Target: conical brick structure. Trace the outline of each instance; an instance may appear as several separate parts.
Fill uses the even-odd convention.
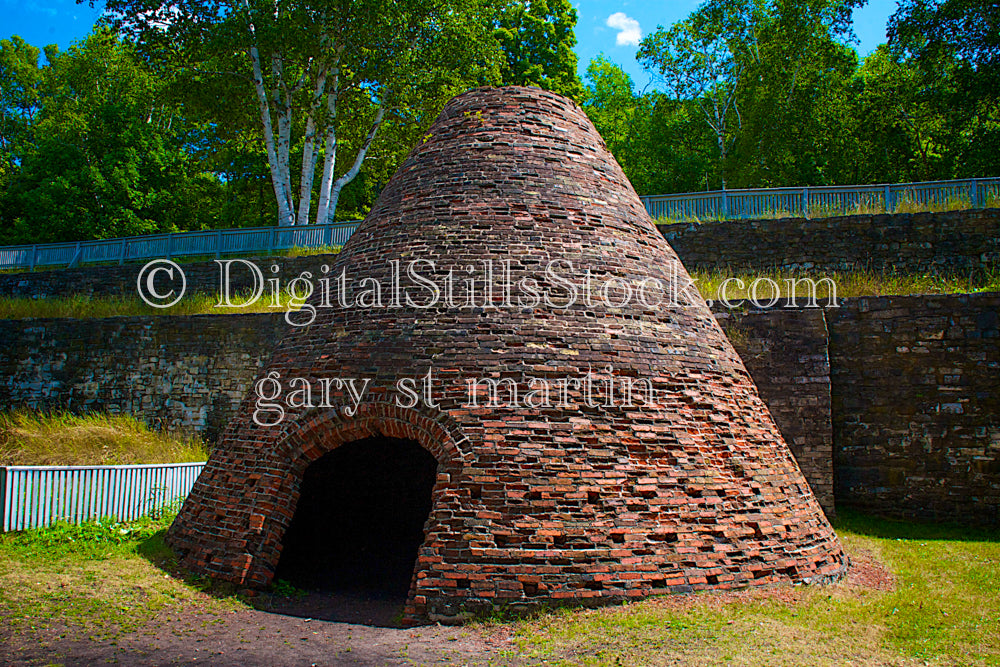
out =
[[[406,614],[410,621],[459,619],[495,604],[602,603],[663,593],[840,578],[848,560],[741,362],[662,236],[586,115],[570,100],[533,88],[476,89],[452,100],[385,189],[375,206],[324,276],[313,276],[316,319],[308,326],[290,327],[261,377],[269,377],[230,424],[169,533],[168,541],[189,569],[246,585],[266,585],[282,567],[292,574],[302,564],[335,570],[345,553],[381,563],[369,548],[394,530],[387,521],[420,503],[411,498],[395,509],[382,507],[409,480],[430,475],[405,576],[410,585]],[[385,464],[403,468],[394,485],[378,487]],[[292,377],[309,383],[313,396],[293,395]],[[411,449],[433,455],[430,465],[410,463]],[[368,506],[382,518],[364,518]],[[344,510],[355,495],[363,503]]]

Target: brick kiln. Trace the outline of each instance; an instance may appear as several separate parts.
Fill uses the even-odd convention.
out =
[[[290,314],[292,325],[215,450],[167,537],[189,569],[248,586],[264,586],[277,576],[304,585],[408,591],[407,620],[457,620],[501,602],[522,607],[559,602],[595,604],[673,592],[839,579],[847,558],[741,362],[608,150],[583,111],[565,98],[533,88],[476,89],[452,100],[379,197],[372,211],[323,276],[312,276],[311,309]]]

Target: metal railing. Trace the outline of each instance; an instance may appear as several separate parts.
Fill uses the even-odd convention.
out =
[[[905,205],[926,208],[953,206],[957,208],[980,208],[1000,199],[1000,178],[977,178],[972,179],[892,184],[731,190],[663,195],[641,196],[643,203],[652,218],[673,220],[708,219],[714,220],[762,218],[786,215],[816,217],[856,212],[861,213],[894,212]]]
[[[971,179],[894,184],[729,190],[640,197],[652,218],[682,221],[692,219],[745,219],[787,215],[816,216],[848,213],[893,212],[906,203],[918,207],[942,207],[956,205],[961,208],[978,208],[1000,199],[1000,178]],[[290,249],[343,245],[358,227],[360,220],[317,225],[245,228],[175,233],[77,242],[0,247],[0,270],[25,269],[47,266],[73,266],[96,263],[119,263],[148,259],[200,256],[213,257],[281,251]]]
[[[74,266],[97,263],[122,263],[146,259],[203,256],[227,256],[240,254],[267,253],[292,249],[343,245],[361,221],[351,221],[318,225],[246,228],[174,233],[77,242],[0,247],[0,270],[19,269],[33,270],[43,266]]]
[[[66,467],[14,466],[0,467],[0,532],[25,530],[47,526],[58,521],[77,523],[113,516],[121,521],[129,521],[144,516],[186,497],[205,465],[201,463],[193,463],[119,466],[70,466]]]

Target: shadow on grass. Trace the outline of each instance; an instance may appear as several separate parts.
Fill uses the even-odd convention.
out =
[[[257,611],[318,620],[382,627],[403,628],[403,608],[407,599],[394,596],[356,592],[305,591],[280,581],[264,590],[251,589],[190,572],[178,564],[176,556],[165,542],[166,529],[161,529],[140,542],[135,551],[155,567],[201,592],[219,599],[234,598]]]
[[[885,539],[962,541],[977,542],[1000,542],[1000,529],[992,529],[984,527],[974,527],[951,522],[932,522],[892,519],[875,516],[847,508],[838,508],[836,518],[831,522],[836,530],[844,530],[861,535]]]

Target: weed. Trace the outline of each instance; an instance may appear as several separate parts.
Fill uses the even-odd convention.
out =
[[[143,422],[128,415],[91,414],[77,415],[61,411],[48,412],[28,410],[0,413],[0,465],[120,465],[206,461],[208,453],[205,443],[196,435],[183,433],[171,434],[152,430]]]
[[[299,598],[303,597],[307,594],[304,590],[297,587],[285,579],[277,579],[271,586],[271,591],[276,595],[282,597],[292,597]]]

